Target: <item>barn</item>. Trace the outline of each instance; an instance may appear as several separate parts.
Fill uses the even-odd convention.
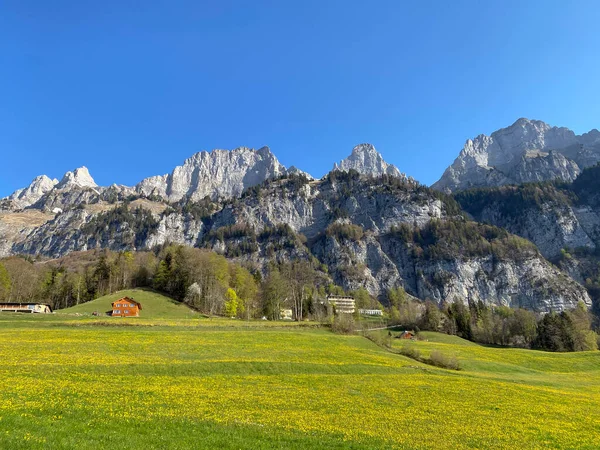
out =
[[[142,306],[140,303],[129,297],[124,297],[112,303],[112,307],[111,316],[118,317],[139,317]]]
[[[0,303],[0,312],[10,312],[33,313],[52,313],[52,309],[50,305],[46,304],[38,303],[29,303],[9,302],[7,303]]]
[[[409,339],[414,340],[416,337],[413,331],[404,331],[396,338],[403,339]]]

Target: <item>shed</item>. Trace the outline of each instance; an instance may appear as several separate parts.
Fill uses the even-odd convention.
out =
[[[400,339],[415,339],[415,334],[411,331],[404,331],[397,337]]]

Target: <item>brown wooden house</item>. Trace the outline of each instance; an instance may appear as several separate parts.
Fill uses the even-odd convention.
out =
[[[400,335],[399,334],[398,338],[403,339],[409,339],[414,340],[415,338],[415,334],[411,331],[405,331]]]
[[[111,315],[117,317],[138,317],[142,308],[141,303],[137,302],[132,298],[128,297],[124,297],[112,303],[112,310]]]

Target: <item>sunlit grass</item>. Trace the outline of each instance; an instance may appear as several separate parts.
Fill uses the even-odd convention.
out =
[[[93,326],[91,319],[58,320],[56,315],[47,318],[25,316],[0,319],[0,448],[74,448],[81,449],[104,448],[412,448],[600,448],[600,353],[560,354],[481,347],[456,338],[433,334],[426,335],[430,341],[412,343],[425,354],[435,349],[458,356],[464,369],[460,372],[437,369],[391,353],[359,336],[339,336],[322,329],[270,328],[276,323],[253,321],[250,329],[228,327],[232,320],[218,319],[210,326],[192,326],[211,319],[170,319],[170,326],[136,326]],[[395,339],[394,346],[405,344]]]

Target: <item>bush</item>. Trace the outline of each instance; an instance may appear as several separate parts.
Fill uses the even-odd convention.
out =
[[[420,350],[415,347],[411,345],[405,345],[400,348],[400,354],[403,354],[402,355],[418,361],[422,361]]]
[[[373,332],[368,331],[368,324],[363,324],[364,336],[379,346],[389,349],[391,348],[391,333],[387,333],[383,334],[383,333],[377,331]]]
[[[326,230],[326,235],[330,237],[332,236],[335,237],[338,241],[343,240],[350,240],[356,242],[360,241],[364,235],[364,231],[362,227],[358,225],[352,224],[332,223]]]
[[[460,370],[460,365],[458,359],[454,356],[450,357],[444,354],[437,350],[431,352],[429,359],[430,364],[439,367],[454,370]]]
[[[340,334],[352,334],[355,330],[355,322],[354,317],[350,314],[338,314],[334,319],[332,325],[332,332]]]

